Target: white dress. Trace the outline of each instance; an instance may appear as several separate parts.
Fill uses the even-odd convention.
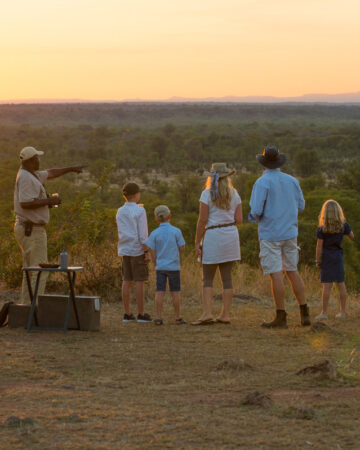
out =
[[[206,231],[204,236],[202,260],[202,264],[215,264],[232,261],[240,260],[240,246],[238,228],[235,225],[226,227],[211,229]],[[207,227],[215,225],[221,225],[234,222],[235,209],[241,204],[241,199],[238,193],[234,188],[232,191],[233,193],[231,202],[231,206],[229,210],[224,210],[219,208],[212,202],[209,189],[205,189],[201,194],[200,201],[209,206],[209,214]]]

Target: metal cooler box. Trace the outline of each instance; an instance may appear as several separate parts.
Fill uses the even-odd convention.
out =
[[[76,320],[75,312],[73,307],[71,307],[68,328],[71,329],[79,329],[83,331],[99,331],[100,327],[100,298],[95,296],[75,296],[75,301],[79,319],[80,328],[78,328]],[[63,327],[68,299],[68,295],[48,294],[38,295],[38,319],[40,327],[59,328]]]

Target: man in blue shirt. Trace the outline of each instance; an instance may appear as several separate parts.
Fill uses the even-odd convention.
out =
[[[154,322],[157,325],[163,325],[162,312],[163,300],[165,295],[167,280],[168,279],[175,312],[175,318],[176,324],[184,324],[185,320],[180,317],[180,260],[179,251],[185,250],[185,242],[180,229],[170,224],[171,216],[170,209],[165,205],[159,205],[154,212],[156,221],[161,225],[152,232],[145,244],[151,251],[152,258],[156,265],[156,292],[155,296],[156,312],[157,316]]]
[[[264,173],[254,184],[250,201],[251,210],[249,216],[249,220],[258,223],[258,231],[260,243],[260,260],[264,273],[270,275],[271,285],[276,311],[276,318],[270,322],[265,322],[261,325],[266,328],[287,328],[285,306],[285,289],[283,279],[283,271],[285,271],[299,305],[301,322],[303,326],[310,325],[309,309],[306,303],[304,284],[297,270],[299,249],[297,245],[298,225],[298,212],[304,209],[305,203],[299,183],[295,178],[280,171],[280,167],[286,162],[285,154],[280,154],[278,149],[274,146],[267,146],[264,150],[262,155],[257,155],[257,159],[265,168]]]

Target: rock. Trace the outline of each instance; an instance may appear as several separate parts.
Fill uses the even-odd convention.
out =
[[[244,294],[234,294],[233,296],[233,300],[237,300],[242,303],[259,302],[261,302],[261,299],[254,297],[250,295]],[[214,296],[214,299],[220,301],[222,300],[222,294],[218,294]]]
[[[68,390],[75,390],[75,386],[73,385],[67,384],[65,384],[61,386],[63,389]]]
[[[310,408],[306,408],[290,407],[286,412],[285,416],[290,417],[294,417],[298,419],[307,420],[312,420],[316,415],[315,411],[314,410]]]
[[[321,363],[311,366],[306,367],[302,369],[295,374],[300,375],[309,375],[319,379],[335,379],[337,375],[336,367],[331,361],[327,360],[326,360]]]
[[[270,396],[266,394],[261,392],[255,391],[256,392],[249,393],[246,397],[243,402],[244,405],[250,405],[262,407],[266,408],[272,406],[273,402]]]
[[[82,420],[79,416],[78,414],[74,413],[67,416],[62,416],[57,418],[57,420],[67,423],[70,423],[81,422]]]
[[[6,426],[11,427],[20,427],[21,425],[21,421],[19,417],[15,416],[10,416],[6,419],[5,424]]]
[[[77,415],[79,414],[72,414],[67,417],[64,419],[68,422],[81,422],[81,418]]]
[[[231,359],[229,360],[225,360],[217,365],[216,370],[215,368],[216,371],[227,370],[240,371],[248,369],[249,369],[253,368],[242,359]]]
[[[27,417],[21,420],[21,425],[28,426],[32,426],[36,425],[36,421],[33,419],[29,417]]]
[[[15,416],[11,416],[6,419],[5,424],[6,426],[11,427],[31,426],[34,426],[36,423],[37,422],[33,419],[29,417],[23,418],[25,419],[20,419],[19,417]]]
[[[330,332],[334,333],[335,331],[325,323],[320,321],[316,321],[318,322],[314,322],[311,327],[310,330],[315,333],[322,332]]]

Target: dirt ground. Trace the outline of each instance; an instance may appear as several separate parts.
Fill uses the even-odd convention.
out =
[[[259,326],[263,319],[274,316],[270,300],[243,302],[235,299],[232,314],[232,325],[195,326],[174,324],[170,301],[167,297],[165,324],[161,327],[152,324],[122,323],[122,309],[120,304],[102,304],[101,332],[46,332],[34,331],[29,334],[23,329],[1,328],[0,333],[1,370],[0,375],[0,449],[105,449],[155,448],[337,449],[360,449],[360,365],[359,306],[353,300],[347,319],[335,321],[335,305],[330,309],[329,330],[317,332],[299,326],[299,312],[293,301],[289,302],[289,328],[285,330],[265,330]],[[337,375],[333,378],[296,374],[300,369],[329,359],[336,367]],[[201,305],[193,299],[183,299],[183,317],[189,322],[199,315]],[[245,398],[256,390],[261,401],[246,405]],[[319,303],[314,302],[311,306],[313,317],[319,310]],[[214,312],[219,311],[221,303],[214,301]],[[153,314],[154,306],[148,302],[147,311]]]

